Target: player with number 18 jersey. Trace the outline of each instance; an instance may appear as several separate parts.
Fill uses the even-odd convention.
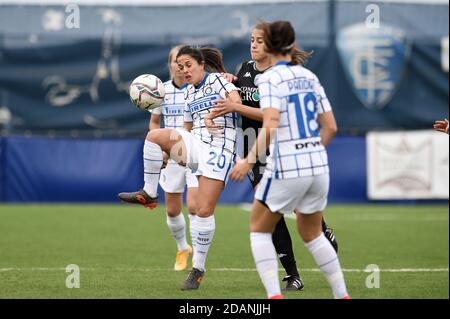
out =
[[[261,185],[258,189],[255,197],[268,205],[271,210],[275,212],[289,213],[297,209],[306,214],[324,210],[326,206],[329,183],[329,173],[327,153],[319,135],[320,129],[318,121],[318,114],[331,111],[331,106],[317,77],[309,70],[299,65],[291,65],[285,62],[279,62],[270,70],[259,77],[257,81],[261,96],[260,104],[262,109],[269,108],[275,108],[279,110],[280,114],[279,126],[275,140],[270,145],[270,155]],[[311,191],[311,185],[315,186],[315,192]]]

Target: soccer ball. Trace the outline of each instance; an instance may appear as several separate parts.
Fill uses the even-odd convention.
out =
[[[165,94],[164,85],[162,81],[157,77],[151,74],[143,74],[134,79],[130,86],[129,94],[131,100],[134,105],[143,110],[151,110],[160,106],[164,98]]]

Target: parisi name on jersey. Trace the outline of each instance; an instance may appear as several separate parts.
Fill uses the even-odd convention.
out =
[[[201,141],[210,145],[235,154],[236,142],[236,130],[239,124],[239,119],[237,113],[229,113],[223,116],[218,117],[214,119],[214,123],[224,127],[224,133],[220,135],[214,135],[210,134],[205,125],[204,117],[210,113],[210,109],[214,107],[215,101],[227,98],[227,93],[238,90],[233,84],[228,82],[220,73],[207,73],[202,81],[197,87],[190,85],[186,88],[185,97],[185,107],[184,120],[187,122],[193,122],[193,127],[192,131],[195,137],[200,139]]]
[[[261,108],[277,108],[280,113],[279,127],[277,133],[276,140],[272,141],[270,151],[271,155],[269,159],[266,173],[277,179],[283,179],[326,174],[329,170],[326,150],[321,142],[319,124],[317,120],[318,114],[331,111],[331,106],[316,75],[302,66],[280,63],[257,78],[256,83],[259,87],[261,99],[260,104]]]

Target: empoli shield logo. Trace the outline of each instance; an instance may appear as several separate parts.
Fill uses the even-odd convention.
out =
[[[337,46],[339,50],[341,59],[346,73],[352,83],[359,100],[369,109],[381,109],[391,100],[402,77],[411,51],[411,46],[404,34],[401,30],[386,25],[382,25],[378,28],[369,28],[364,24],[355,24],[340,30],[337,39]]]

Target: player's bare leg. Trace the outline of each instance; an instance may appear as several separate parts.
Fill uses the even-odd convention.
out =
[[[191,224],[191,231],[192,241],[194,246],[193,267],[188,276],[181,286],[181,290],[189,290],[198,289],[203,278],[205,270],[206,257],[214,236],[215,230],[215,224],[214,211],[224,187],[224,183],[223,181],[211,179],[200,175],[199,179],[198,198],[202,199],[201,201],[197,201],[197,215]]]
[[[139,191],[130,193],[120,193],[119,198],[125,202],[135,204],[140,204],[147,208],[154,209],[157,205],[157,191],[161,169],[163,166],[163,152],[169,154],[170,158],[183,165],[186,163],[186,147],[181,136],[176,130],[170,129],[157,129],[149,131],[144,146],[144,178],[145,184],[143,189]]]
[[[310,214],[303,214],[297,210],[297,227],[300,235],[305,243],[305,245],[313,256],[317,264],[329,283],[333,292],[334,298],[339,299],[348,298],[348,295],[343,275],[337,254],[329,241],[325,237],[322,231],[322,212],[318,212]]]

